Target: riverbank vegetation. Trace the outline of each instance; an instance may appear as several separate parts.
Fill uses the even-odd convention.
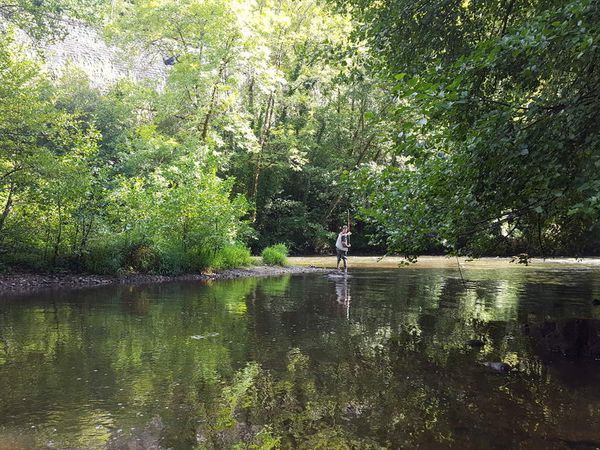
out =
[[[289,0],[280,1],[190,0],[176,2],[77,0],[65,2],[19,0],[0,7],[0,265],[40,270],[63,268],[99,273],[130,271],[170,274],[245,264],[265,247],[283,242],[293,254],[328,252],[350,209],[353,222],[353,248],[413,256],[425,252],[481,254],[599,254],[600,179],[598,73],[599,8],[593,0],[533,3],[468,1],[444,3]],[[57,18],[67,15],[102,26],[106,40],[137,55],[160,54],[167,69],[166,80],[121,81],[102,92],[73,64],[55,76],[42,71],[44,54],[35,53],[40,39],[60,40],[69,26]]]
[[[485,1],[429,2],[371,2],[359,0],[342,2],[366,25],[356,32],[383,56],[379,69],[394,79],[393,88],[397,99],[394,110],[396,136],[393,155],[403,162],[394,165],[366,167],[356,179],[358,191],[365,192],[364,217],[378,226],[387,246],[407,254],[417,254],[430,247],[480,254],[529,252],[539,255],[558,254],[597,254],[600,249],[600,176],[600,125],[598,55],[600,35],[600,8],[596,1],[489,2]]]
[[[261,256],[264,263],[268,265],[276,265],[283,266],[287,265],[288,248],[284,244],[277,244],[272,246],[267,247],[262,251]]]

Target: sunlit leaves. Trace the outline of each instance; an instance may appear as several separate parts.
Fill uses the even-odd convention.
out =
[[[598,107],[598,75],[591,68],[595,64],[599,17],[597,6],[586,0],[578,0],[563,4],[549,4],[544,8],[522,3],[507,11],[498,3],[470,2],[460,11],[451,6],[445,12],[434,17],[431,10],[420,10],[425,21],[405,15],[418,6],[406,3],[382,2],[379,8],[367,8],[357,15],[367,20],[365,35],[382,48],[385,58],[381,69],[394,73],[398,103],[396,110],[398,121],[397,148],[398,162],[409,162],[408,170],[397,172],[386,169],[393,178],[379,178],[374,172],[367,177],[370,194],[364,216],[380,225],[380,234],[394,250],[410,253],[436,248],[476,252],[509,252],[519,245],[531,252],[596,250],[598,214],[592,186],[596,186],[598,177],[593,163],[598,157]],[[512,235],[501,237],[498,224],[511,220]],[[453,13],[461,19],[455,23],[449,22]]]

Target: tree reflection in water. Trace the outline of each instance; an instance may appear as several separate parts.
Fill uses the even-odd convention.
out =
[[[122,286],[65,292],[54,292],[0,301],[0,448],[25,448],[49,446],[127,448],[139,441],[162,448],[230,448],[236,445],[263,448],[561,448],[600,443],[600,399],[597,355],[599,326],[590,300],[599,295],[600,279],[598,273],[521,270],[465,271],[467,290],[453,271],[405,269],[381,271],[355,271],[352,277],[333,280],[317,275],[241,280],[203,285],[183,283],[128,287]],[[483,366],[483,362],[505,362],[516,368],[505,375]],[[485,342],[481,349],[466,345],[472,338]]]

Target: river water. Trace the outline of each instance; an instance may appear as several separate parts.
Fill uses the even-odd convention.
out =
[[[347,277],[312,274],[215,282],[211,284],[179,282],[142,286],[116,286],[44,293],[0,299],[0,449],[61,448],[246,448],[336,448],[584,449],[600,447],[600,310],[591,301],[600,296],[600,273],[597,268],[539,269],[516,267],[508,269],[465,269],[463,281],[455,269],[415,269],[355,270]]]

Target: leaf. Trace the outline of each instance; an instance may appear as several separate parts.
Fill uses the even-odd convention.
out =
[[[372,120],[376,118],[376,114],[374,112],[370,111],[366,111],[364,114],[365,121],[366,120]]]

